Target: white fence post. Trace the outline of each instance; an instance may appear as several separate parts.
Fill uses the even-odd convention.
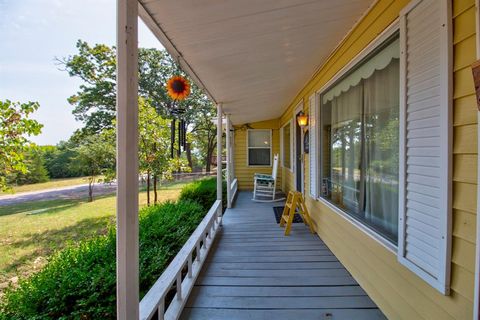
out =
[[[117,264],[117,319],[123,320],[138,319],[139,315],[139,250],[138,227],[138,88],[138,45],[138,0],[117,0],[117,184],[117,242],[116,246]]]

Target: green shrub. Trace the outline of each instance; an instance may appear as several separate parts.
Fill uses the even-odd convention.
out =
[[[65,249],[56,254],[43,269],[29,278],[21,281],[18,288],[7,289],[0,305],[0,319],[114,319],[116,315],[116,248],[115,231],[113,227],[107,234]],[[158,278],[199,224],[206,212],[199,204],[186,200],[187,201],[169,202],[142,209],[140,213],[140,233],[139,237],[140,249],[140,293],[142,297]]]
[[[185,186],[181,191],[179,199],[182,200],[186,200],[188,199],[196,202],[200,204],[204,209],[208,211],[213,204],[217,198],[217,191],[216,178],[209,178],[196,181]],[[226,184],[227,183],[223,182],[223,194],[222,198],[224,208],[226,205]]]

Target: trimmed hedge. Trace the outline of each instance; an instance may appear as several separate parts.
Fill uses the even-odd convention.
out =
[[[0,319],[116,319],[116,235],[113,227],[107,234],[69,247],[55,254],[42,270],[21,282],[18,287],[7,289],[0,303]],[[141,298],[148,291],[196,228],[216,198],[216,190],[215,179],[207,179],[187,185],[182,191],[179,202],[167,202],[157,206],[148,207],[141,210],[139,223],[140,231],[139,239],[140,247],[140,292]]]
[[[189,199],[198,203],[205,209],[203,210],[209,210],[210,208],[217,198],[217,193],[216,178],[209,178],[196,181],[189,184],[183,188],[180,195],[179,200],[184,200]],[[223,182],[223,187],[222,198],[223,206],[226,207],[226,184],[227,183]]]

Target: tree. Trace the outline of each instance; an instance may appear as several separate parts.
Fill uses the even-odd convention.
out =
[[[25,172],[20,171],[16,171],[8,177],[9,183],[12,184],[19,185],[37,183],[45,182],[49,180],[48,170],[45,168],[45,164],[44,155],[41,147],[35,146],[30,146],[24,153],[24,161],[27,171]]]
[[[43,156],[45,160],[45,166],[48,172],[49,178],[64,178],[77,177],[85,175],[85,173],[81,171],[79,167],[75,165],[75,160],[77,156],[76,148],[81,142],[81,140],[77,142],[70,140],[68,141],[63,141],[59,142],[56,146],[42,146]]]
[[[147,204],[150,205],[150,179],[153,174],[154,200],[155,204],[157,201],[157,184],[158,176],[163,172],[167,171],[169,163],[170,131],[169,122],[161,117],[151,105],[145,99],[139,98],[139,166],[140,172],[147,174]]]
[[[92,47],[86,42],[79,40],[77,44],[78,53],[58,60],[60,65],[73,77],[79,77],[83,82],[77,93],[69,98],[69,102],[73,107],[73,113],[77,120],[84,122],[84,128],[79,132],[75,133],[72,139],[79,141],[86,135],[102,132],[102,130],[113,128],[113,121],[115,117],[115,107],[116,60],[115,47],[98,44]],[[211,132],[215,132],[215,125],[207,123],[210,119],[204,118],[216,114],[211,112],[212,104],[208,97],[191,81],[191,93],[187,99],[175,102],[168,96],[165,85],[168,79],[174,75],[181,75],[188,78],[166,51],[162,50],[139,48],[139,95],[155,109],[159,115],[165,119],[173,119],[172,108],[182,109],[182,119],[186,121],[188,128],[195,128],[200,136],[203,130],[208,129],[202,137],[209,136]],[[191,144],[188,142],[186,150],[190,166],[192,166],[191,156]],[[213,142],[202,148],[212,154],[215,147]],[[200,126],[195,123],[201,121]]]
[[[194,147],[199,150],[200,154],[204,155],[204,162],[206,167],[206,171],[209,172],[211,171],[211,163],[212,157],[216,147],[216,133],[216,124],[212,121],[214,116],[216,113],[215,109],[211,104],[210,107],[207,107],[199,109],[195,116],[196,116],[193,120],[194,125],[191,134],[193,137]]]
[[[18,172],[27,173],[28,171],[25,161],[25,153],[32,144],[28,139],[29,136],[35,136],[41,133],[42,125],[35,120],[30,119],[30,115],[39,108],[39,104],[35,102],[22,103],[6,100],[0,102],[0,189],[3,191],[11,190],[7,181],[7,177],[14,172]]]
[[[93,202],[93,190],[95,181],[99,175],[103,174],[107,177],[111,177],[112,173],[115,169],[115,145],[112,141],[111,136],[106,132],[96,135],[87,136],[82,144],[76,149],[77,153],[76,162],[80,169],[84,172],[88,173],[89,195],[89,202]]]
[[[80,87],[77,93],[68,98],[68,101],[74,108],[72,112],[77,120],[84,122],[85,127],[81,130],[86,134],[100,133],[105,128],[111,128],[113,120],[115,116],[116,96],[115,88],[116,82],[116,65],[115,51],[106,45],[98,44],[91,48],[86,42],[79,40],[76,45],[79,53],[59,61],[71,77],[78,77],[84,82]]]
[[[76,45],[79,53],[57,60],[58,62],[71,77],[79,77],[84,83],[80,86],[79,91],[68,99],[69,103],[74,107],[73,112],[77,120],[84,122],[84,131],[89,134],[101,132],[104,128],[112,128],[112,121],[115,117],[116,107],[116,49],[102,44],[91,46],[85,41],[78,40]],[[174,75],[186,75],[176,64],[165,50],[139,48],[139,96],[145,99],[156,109],[159,114],[165,118],[171,117],[170,111],[174,103],[168,95],[165,86],[168,79]],[[189,114],[209,101],[205,94],[192,82],[191,95],[184,101],[175,103],[176,106],[186,110],[185,118],[189,118]]]

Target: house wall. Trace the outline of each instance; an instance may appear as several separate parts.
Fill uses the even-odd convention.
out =
[[[295,175],[293,171],[291,169],[282,167],[281,169],[282,171],[282,177],[284,177],[282,186],[282,190],[286,191],[295,190]]]
[[[453,194],[453,224],[451,274],[451,291],[449,296],[444,296],[398,262],[396,252],[392,251],[317,200],[309,197],[309,160],[307,155],[305,161],[305,178],[307,201],[318,234],[383,311],[391,319],[472,319],[474,290],[477,175],[477,119],[476,104],[470,66],[475,60],[475,13],[474,0],[453,0],[454,81]],[[284,125],[293,115],[293,109],[302,99],[307,110],[308,97],[318,90],[396,19],[401,9],[408,4],[409,0],[379,0],[352,31],[286,109],[280,120],[280,125]],[[283,185],[286,192],[294,188],[294,175],[283,169],[285,180]]]
[[[272,129],[272,165],[273,163],[273,156],[280,153],[280,148],[279,119],[271,120],[234,126],[234,153],[235,175],[238,180],[240,190],[253,190],[253,178],[255,173],[270,174],[272,173],[272,166],[247,166],[247,127],[251,129]],[[282,171],[279,165],[277,180],[277,185],[279,189],[282,185]]]

